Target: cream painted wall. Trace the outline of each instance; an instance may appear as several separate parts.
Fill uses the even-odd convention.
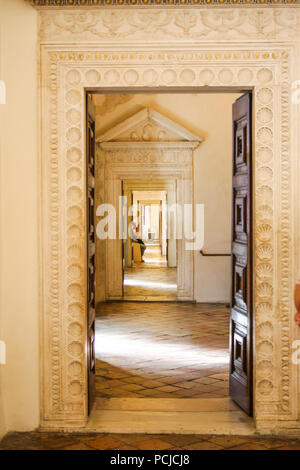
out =
[[[241,95],[237,94],[223,94],[221,95],[201,95],[201,101],[198,113],[193,107],[191,111],[191,119],[205,130],[204,141],[196,152],[194,162],[194,197],[195,203],[203,203],[205,207],[205,238],[203,251],[210,253],[231,253],[231,208],[232,186],[232,103]],[[204,257],[199,253],[195,251],[194,262],[195,299],[199,302],[230,302],[231,277],[231,257]]]
[[[204,139],[194,156],[194,203],[205,203],[205,237],[204,250],[210,252],[229,253],[231,248],[231,179],[232,157],[232,103],[238,98],[239,94],[153,94],[141,95],[94,95],[94,101],[96,105],[96,134],[100,135],[107,130],[147,106],[152,108],[177,122]],[[194,293],[196,302],[230,302],[230,258],[203,258],[198,251],[194,253]]]
[[[37,103],[37,12],[22,0],[0,0],[0,78],[6,82],[7,90],[7,104],[0,106],[0,154],[1,160],[0,179],[1,202],[0,211],[1,218],[0,231],[1,242],[0,315],[0,338],[6,342],[7,352],[7,365],[0,365],[0,436],[10,430],[26,430],[33,429],[39,425],[38,352],[38,189]]]

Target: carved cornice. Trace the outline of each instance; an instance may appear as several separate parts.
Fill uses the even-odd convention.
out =
[[[139,149],[143,150],[156,148],[155,149],[196,149],[200,142],[195,142],[189,141],[191,142],[102,142],[100,145],[101,149],[106,150],[120,150]]]
[[[180,147],[193,148],[198,146],[202,139],[177,123],[150,108],[145,108],[118,124],[105,133],[98,137],[97,141],[102,143],[102,148],[122,148],[132,146],[137,146],[141,148],[147,148],[155,145],[156,149],[166,145],[172,148]]]
[[[66,7],[71,8],[78,7],[115,6],[113,7],[128,6],[155,6],[160,7],[180,6],[184,7],[190,5],[199,6],[203,5],[213,7],[220,6],[224,7],[229,6],[233,6],[237,7],[242,6],[256,6],[258,5],[266,7],[270,5],[274,6],[281,5],[300,5],[300,0],[24,0],[36,7]]]

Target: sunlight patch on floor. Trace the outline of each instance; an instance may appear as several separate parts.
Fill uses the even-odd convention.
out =
[[[177,365],[179,367],[197,364],[199,367],[203,365],[207,367],[214,365],[229,364],[229,358],[228,351],[219,349],[218,351],[207,348],[203,348],[200,346],[193,346],[189,344],[176,344],[170,343],[159,344],[155,339],[151,340],[147,339],[133,339],[124,335],[109,333],[102,334],[98,332],[96,335],[96,357],[104,359],[104,357],[106,362],[113,363],[115,358],[121,357],[129,359],[132,357],[149,362],[149,368],[156,370],[161,368],[165,369],[167,362],[171,366]],[[160,360],[164,361],[160,366]]]
[[[146,288],[148,287],[162,289],[176,289],[177,285],[176,284],[172,284],[165,282],[161,282],[145,281],[137,279],[126,279],[125,277],[124,282],[124,286],[130,286]]]

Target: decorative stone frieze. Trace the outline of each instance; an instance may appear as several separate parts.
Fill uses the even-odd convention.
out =
[[[129,6],[133,7],[137,5],[140,5],[145,7],[154,5],[162,7],[179,6],[183,7],[188,6],[209,6],[210,8],[218,6],[232,6],[236,7],[241,6],[270,6],[283,5],[287,6],[299,4],[299,0],[24,0],[30,2],[33,6],[40,7],[70,7],[68,8],[81,7],[108,6],[112,7],[116,6],[120,7],[125,6]]]
[[[186,9],[158,7],[154,9],[129,8],[125,9],[105,9],[65,10],[41,10],[40,15],[40,38],[42,42],[71,41],[75,34],[77,40],[93,42],[102,41],[125,42],[149,41],[153,44],[162,41],[179,41],[183,43],[191,43],[218,40],[218,44],[229,40],[246,41],[246,46],[251,41],[265,40],[300,40],[300,8],[294,7],[270,8],[255,7],[251,8],[223,8],[221,12],[219,8],[192,8]]]

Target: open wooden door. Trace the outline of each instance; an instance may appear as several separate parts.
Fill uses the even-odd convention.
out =
[[[122,296],[124,296],[124,277],[126,266],[126,257],[127,227],[127,204],[124,199],[124,194],[123,181],[121,182],[122,200],[122,208],[121,206],[122,214],[121,218],[122,228],[122,280]]]
[[[239,98],[233,105],[233,201],[232,224],[232,283],[230,329],[230,396],[247,414],[252,415],[252,318],[252,208],[251,204],[252,194],[252,148],[251,141],[252,137],[251,122],[251,93],[249,92]]]
[[[87,272],[87,348],[88,374],[88,413],[92,408],[95,396],[95,307],[95,239],[94,188],[95,166],[95,115],[94,106],[91,99],[87,94],[87,124],[86,147],[86,176],[87,198],[87,263],[88,267]]]

